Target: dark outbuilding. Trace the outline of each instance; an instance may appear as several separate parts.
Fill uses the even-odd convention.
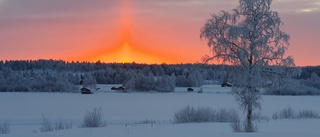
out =
[[[112,87],[111,90],[118,90],[122,91],[126,89],[126,88],[121,86],[119,87]]]
[[[232,84],[229,82],[225,82],[221,84],[221,87],[232,87]]]
[[[81,93],[84,94],[92,94],[91,90],[85,87],[84,87],[80,89]]]

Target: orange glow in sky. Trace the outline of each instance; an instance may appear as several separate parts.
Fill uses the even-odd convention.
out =
[[[105,62],[129,63],[135,62],[140,63],[146,63],[150,64],[155,63],[163,63],[162,59],[156,56],[156,53],[153,53],[144,49],[145,48],[139,48],[135,45],[139,45],[139,43],[133,43],[132,38],[133,33],[132,24],[132,6],[131,1],[127,0],[129,1],[121,1],[121,6],[119,22],[120,38],[120,42],[116,43],[112,49],[107,50],[103,50],[99,52],[93,53],[92,57],[90,58],[86,58],[90,61],[94,62],[98,60]],[[108,45],[105,46],[108,47]]]
[[[163,45],[151,44],[155,42],[153,42],[147,39],[144,39],[144,34],[135,33],[135,29],[133,29],[133,19],[132,2],[129,0],[127,1],[122,1],[121,6],[119,22],[120,26],[119,25],[120,35],[120,41],[114,45],[112,49],[104,50],[99,52],[95,52],[91,57],[85,57],[90,61],[94,62],[99,60],[103,62],[107,62],[130,63],[134,62],[139,63],[155,64],[166,63],[191,63],[188,59],[179,57],[179,54],[175,53],[174,54],[166,52],[164,49],[160,52],[156,52],[160,49],[155,48],[156,47],[160,47]],[[150,44],[155,47],[152,49],[149,46],[149,50],[147,45],[151,45]],[[148,30],[143,27],[137,28],[143,30]],[[132,40],[134,39],[142,39],[140,40]],[[137,37],[137,35],[141,37]],[[146,32],[152,32],[151,31]]]
[[[205,41],[200,40],[199,36],[201,28],[212,13],[218,13],[222,10],[230,10],[234,8],[238,5],[238,1],[214,0],[207,1],[201,0],[120,0],[90,0],[86,1],[72,0],[53,0],[27,1],[5,0],[0,2],[0,60],[60,59],[68,61],[87,61],[94,62],[99,60],[103,62],[112,63],[116,62],[125,63],[131,62],[152,64],[155,63],[159,64],[164,63],[170,64],[181,63],[192,63],[201,62],[201,58],[205,55],[210,54],[210,50],[207,46]],[[306,1],[302,3],[298,0],[287,1],[277,0],[273,0],[272,9],[278,12],[285,25],[281,28],[291,36],[289,49],[286,55],[293,55],[296,65],[320,65],[319,55],[320,47],[320,42],[318,38],[320,31],[314,28],[319,28],[320,20],[320,12],[319,3],[315,1]]]

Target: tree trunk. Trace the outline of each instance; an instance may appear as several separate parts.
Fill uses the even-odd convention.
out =
[[[252,104],[248,104],[247,117],[247,123],[246,132],[253,132],[254,130],[253,131],[252,118]]]

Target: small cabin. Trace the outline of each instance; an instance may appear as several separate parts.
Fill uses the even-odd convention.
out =
[[[120,88],[119,86],[117,90],[125,90],[127,88],[121,86]]]
[[[111,90],[121,90],[121,91],[125,90],[125,87],[119,86],[121,87],[112,87]]]
[[[195,90],[194,89],[190,87],[189,88],[188,86],[187,91],[191,92]]]
[[[84,94],[92,94],[91,90],[85,87],[84,87],[80,89],[81,93]]]
[[[229,82],[225,82],[221,84],[221,87],[232,87],[232,84]]]

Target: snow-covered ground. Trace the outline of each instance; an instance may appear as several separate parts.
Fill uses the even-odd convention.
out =
[[[202,86],[203,93],[196,93],[201,88],[194,88],[195,92],[187,92],[185,88],[176,88],[176,92],[172,93],[123,93],[109,90],[113,86],[119,85],[97,85],[100,89],[89,95],[83,95],[79,93],[0,93],[0,123],[6,121],[10,123],[10,133],[0,136],[9,137],[51,137],[55,136],[62,137],[86,137],[90,136],[95,137],[127,137],[167,137],[176,136],[191,137],[202,136],[200,137],[223,136],[229,137],[236,136],[243,136],[266,137],[274,136],[285,137],[299,137],[303,136],[310,137],[320,137],[320,120],[309,119],[289,120],[265,120],[258,123],[259,127],[259,132],[255,133],[233,133],[229,123],[206,123],[172,124],[174,113],[188,104],[195,107],[202,106],[216,108],[235,108],[242,115],[242,111],[238,107],[233,97],[230,93],[230,88],[222,88],[218,86]],[[262,96],[261,106],[262,105],[261,114],[271,118],[273,113],[289,106],[297,111],[304,109],[312,109],[317,112],[320,112],[320,96]],[[78,128],[86,112],[93,109],[95,107],[101,107],[104,113],[104,117],[107,122],[107,127],[99,128]],[[48,132],[39,132],[43,115],[54,123],[60,120],[73,124],[73,129]],[[137,124],[146,120],[156,121],[154,125],[148,124]]]

